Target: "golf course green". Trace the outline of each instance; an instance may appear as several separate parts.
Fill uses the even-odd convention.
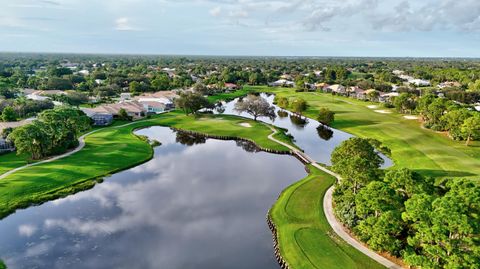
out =
[[[291,268],[300,269],[323,268],[341,268],[345,269],[356,268],[384,268],[384,267],[340,239],[331,228],[325,216],[322,204],[325,193],[330,186],[335,182],[335,178],[309,165],[310,174],[306,177],[285,189],[270,211],[270,215],[277,228],[277,235],[282,256],[288,263]]]

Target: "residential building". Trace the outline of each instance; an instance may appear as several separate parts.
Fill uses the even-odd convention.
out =
[[[317,90],[321,90],[323,91],[330,86],[329,84],[325,83],[321,82],[323,83],[315,83],[314,86]]]
[[[364,99],[365,95],[364,92],[365,91],[357,86],[351,86],[353,87],[348,87],[346,91],[347,91],[348,96],[353,97],[359,99]]]
[[[442,89],[445,88],[455,87],[458,88],[462,86],[462,84],[458,82],[452,81],[445,81],[447,82],[443,82],[439,84],[438,83],[438,88]]]
[[[133,118],[133,119],[137,119],[141,118],[145,116],[146,110],[142,104],[137,101],[123,101],[125,102],[121,102],[114,104],[108,104],[99,106],[90,110],[94,112],[101,114],[110,114],[114,117],[118,117],[120,110],[124,109],[127,113],[127,115]]]
[[[157,114],[162,113],[168,110],[167,105],[164,103],[153,101],[139,101],[143,106],[147,113],[153,113]]]
[[[102,112],[98,112],[94,109],[84,108],[80,109],[91,119],[94,126],[107,126],[113,123],[113,114],[109,113]]]
[[[343,85],[337,84],[333,85],[332,85],[328,87],[330,90],[330,92],[333,92],[339,94],[346,94],[346,89]]]
[[[295,85],[296,84],[292,81],[290,81],[285,79],[281,79],[274,82],[268,84],[269,86],[276,87],[294,87]]]
[[[15,150],[14,144],[9,141],[5,139],[0,137],[0,154],[7,152],[10,152]]]
[[[385,93],[380,95],[379,97],[379,101],[382,102],[390,102],[394,97],[398,97],[400,94],[397,92],[391,92],[389,93]]]
[[[109,113],[95,113],[91,118],[93,122],[93,125],[98,126],[107,126],[113,123],[113,115]]]
[[[239,88],[238,85],[237,85],[233,83],[225,83],[224,86],[228,91],[233,91],[238,89]]]

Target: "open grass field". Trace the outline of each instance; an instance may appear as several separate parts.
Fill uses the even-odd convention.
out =
[[[226,93],[222,93],[211,96],[208,97],[209,101],[213,102],[224,101],[229,101],[239,97],[244,96],[251,92],[252,92],[252,90],[246,87],[243,88],[233,92]]]
[[[346,269],[357,268],[372,269],[384,267],[338,238],[329,225],[324,213],[322,204],[324,195],[327,190],[334,182],[335,178],[311,166],[310,167],[310,174],[304,179],[292,185],[282,192],[277,202],[272,208],[270,212],[273,222],[276,224],[281,253],[291,267],[296,269],[329,268],[339,268]]]
[[[132,131],[138,128],[153,126],[157,125],[166,126],[213,135],[239,137],[255,141],[261,147],[277,150],[289,150],[284,146],[280,145],[266,138],[272,133],[268,126],[261,123],[235,116],[217,115],[206,115],[196,119],[192,116],[186,116],[178,112],[163,114],[148,120],[140,121],[129,126],[104,128],[97,132],[87,136],[85,148],[72,155],[56,161],[26,168],[10,175],[0,181],[0,218],[12,213],[14,210],[60,197],[92,187],[95,183],[95,179],[99,179],[106,175],[135,166],[148,160],[152,157],[153,151],[149,144],[135,136]],[[239,123],[248,123],[251,127],[243,127]],[[284,142],[291,143],[286,136]]]
[[[28,162],[28,157],[24,155],[18,155],[14,152],[13,152],[1,155],[0,156],[0,175],[13,169],[27,164]]]
[[[305,115],[312,118],[316,118],[319,108],[326,107],[332,110],[336,113],[333,127],[350,133],[359,137],[374,138],[381,141],[392,150],[392,157],[397,167],[406,167],[426,175],[437,177],[457,177],[480,178],[480,142],[476,141],[469,147],[465,146],[463,142],[453,141],[444,134],[438,133],[422,128],[419,121],[406,119],[400,114],[393,111],[389,115],[376,112],[366,106],[380,104],[361,101],[350,98],[335,96],[329,94],[314,92],[296,92],[292,88],[250,87],[258,92],[271,92],[281,96],[292,98],[301,97],[308,101],[309,107]],[[385,108],[378,108],[379,111]]]

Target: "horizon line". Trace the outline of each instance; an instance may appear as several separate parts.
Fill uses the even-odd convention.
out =
[[[172,53],[123,53],[115,52],[111,53],[101,52],[59,52],[25,51],[0,51],[0,54],[40,54],[63,55],[87,55],[110,56],[153,56],[188,57],[224,57],[239,58],[243,57],[248,58],[253,58],[257,57],[264,58],[335,58],[369,58],[374,59],[378,58],[405,59],[459,59],[480,60],[480,57],[476,56],[374,56],[334,55],[258,55],[236,54],[194,54]]]

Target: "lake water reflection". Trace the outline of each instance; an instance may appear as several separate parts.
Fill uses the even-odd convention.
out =
[[[0,222],[0,255],[10,268],[226,268],[279,268],[273,256],[271,236],[265,221],[266,213],[280,192],[286,187],[306,174],[300,162],[291,156],[270,154],[262,152],[252,153],[256,150],[249,145],[232,141],[192,139],[163,127],[154,127],[137,132],[162,142],[162,146],[156,148],[154,160],[134,168],[114,175],[93,189],[35,207],[20,211]]]
[[[334,149],[343,141],[353,137],[351,134],[338,130],[324,126],[317,121],[309,118],[297,116],[287,111],[275,106],[275,111],[278,117],[273,121],[267,118],[259,118],[259,120],[276,125],[277,126],[288,129],[289,133],[295,138],[295,143],[301,148],[311,157],[318,162],[330,165],[330,156]],[[253,118],[249,114],[245,113],[238,114],[234,109],[235,104],[239,99],[234,100],[226,103],[224,103],[224,114],[229,114],[238,115],[249,118]],[[266,99],[269,103],[273,105],[274,95],[261,93],[261,96]],[[385,162],[383,168],[393,166],[393,162],[390,159],[383,155],[381,155]]]

